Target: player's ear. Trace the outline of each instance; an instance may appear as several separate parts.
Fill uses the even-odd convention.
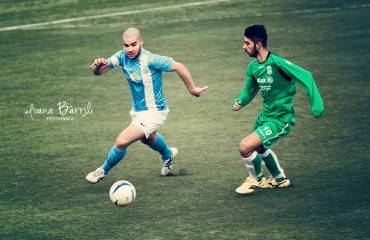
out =
[[[262,47],[262,43],[261,42],[257,42],[256,44],[256,48],[260,49]]]

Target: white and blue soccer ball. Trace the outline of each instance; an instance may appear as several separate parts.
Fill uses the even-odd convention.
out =
[[[136,191],[134,186],[133,185],[133,184],[128,181],[124,180],[122,180],[115,182],[111,187],[109,193],[110,198],[113,203],[118,206],[127,206],[132,203],[135,199],[136,195]]]

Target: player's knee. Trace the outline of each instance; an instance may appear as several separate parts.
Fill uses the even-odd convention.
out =
[[[254,151],[254,149],[250,146],[244,142],[240,142],[239,146],[239,150],[241,155],[243,158],[247,158],[247,157],[251,156]]]
[[[116,140],[115,145],[116,148],[122,150],[127,148],[130,144],[130,142],[124,139],[119,138],[119,139]]]

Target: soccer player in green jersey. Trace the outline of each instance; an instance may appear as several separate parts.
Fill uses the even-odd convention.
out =
[[[270,148],[278,139],[288,134],[296,121],[292,101],[296,93],[296,80],[300,83],[309,98],[313,115],[318,118],[323,114],[324,108],[323,102],[317,87],[311,73],[304,69],[271,52],[267,48],[267,33],[264,25],[253,25],[246,28],[244,34],[244,43],[243,48],[249,56],[255,58],[247,67],[246,76],[244,87],[238,98],[233,103],[232,110],[237,111],[251,102],[259,90],[261,90],[263,101],[263,107],[262,111],[256,120],[252,133],[245,137],[240,143],[239,150],[249,172],[249,175],[243,183],[236,189],[236,193],[247,194],[254,192],[257,188],[278,188],[287,187],[291,184],[280,165],[277,156]],[[264,162],[266,167],[270,174],[268,180],[263,176],[262,161]]]

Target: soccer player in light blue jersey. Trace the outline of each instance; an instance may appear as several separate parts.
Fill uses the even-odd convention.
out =
[[[114,145],[109,152],[106,161],[94,171],[88,174],[85,178],[91,183],[96,183],[103,179],[108,173],[125,155],[129,145],[139,140],[160,154],[162,163],[161,176],[167,176],[172,168],[172,162],[178,152],[176,148],[167,145],[162,135],[157,133],[157,129],[164,124],[169,111],[162,87],[162,71],[169,72],[175,71],[182,80],[187,88],[189,93],[197,97],[202,96],[204,92],[208,89],[208,86],[200,87],[195,86],[191,75],[187,68],[181,63],[176,61],[169,57],[161,56],[150,52],[143,48],[144,40],[139,30],[135,28],[129,28],[123,32],[123,45],[124,49],[117,52],[108,59],[102,58],[96,58],[91,66],[92,70],[95,75],[101,75],[114,68],[121,67],[124,74],[128,82],[132,95],[132,109],[130,113],[132,120],[131,124],[120,133],[117,138]]]

